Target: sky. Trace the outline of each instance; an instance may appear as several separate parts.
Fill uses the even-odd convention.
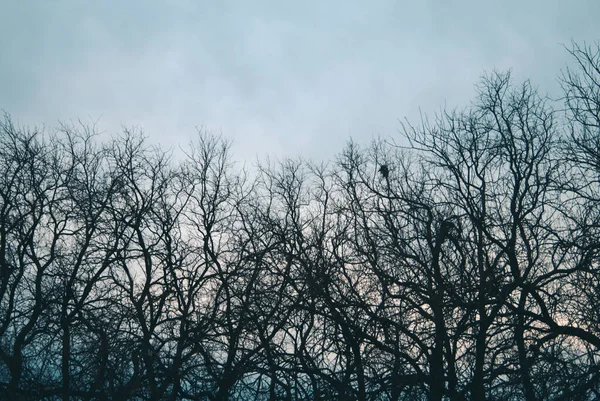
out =
[[[162,1],[0,0],[0,110],[6,111],[19,125],[55,127],[61,122],[78,121],[95,125],[103,137],[117,134],[124,127],[141,129],[151,142],[167,149],[185,149],[200,129],[232,139],[235,159],[249,161],[267,157],[302,157],[314,160],[328,160],[340,152],[349,138],[366,145],[374,136],[399,138],[400,120],[418,121],[421,112],[431,114],[441,109],[467,106],[474,94],[476,84],[484,71],[511,69],[516,82],[528,78],[543,92],[558,93],[557,76],[570,60],[563,46],[572,42],[595,44],[600,40],[600,0],[554,0],[454,1],[450,0],[290,1],[285,0],[191,1]]]

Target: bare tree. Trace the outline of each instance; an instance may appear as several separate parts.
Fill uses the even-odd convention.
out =
[[[243,400],[591,400],[600,397],[600,270],[600,52],[597,47],[573,45],[568,49],[575,63],[561,77],[565,97],[559,101],[547,100],[527,81],[517,85],[507,73],[484,75],[473,103],[463,110],[445,111],[416,125],[404,123],[401,142],[378,140],[365,147],[351,141],[333,162],[317,165],[300,160],[267,161],[248,172],[234,164],[228,141],[202,131],[180,159],[149,145],[140,133],[128,130],[109,141],[102,141],[91,126],[65,125],[50,133],[17,127],[7,115],[0,124],[0,396],[8,400]]]

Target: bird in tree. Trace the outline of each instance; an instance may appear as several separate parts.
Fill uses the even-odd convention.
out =
[[[380,166],[379,170],[378,170],[381,175],[387,180],[389,175],[389,167],[386,165],[384,164]]]

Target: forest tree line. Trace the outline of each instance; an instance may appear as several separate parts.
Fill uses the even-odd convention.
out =
[[[90,126],[64,125],[52,133],[17,126],[7,114],[0,124],[0,395],[5,400],[453,400],[600,400],[600,47],[574,45],[568,49],[574,63],[560,75],[563,92],[559,99],[548,99],[529,82],[516,82],[506,73],[490,73],[481,80],[473,103],[465,109],[445,111],[418,124],[403,123],[400,137],[375,141],[367,147],[351,142],[330,163],[316,164],[294,159],[266,162],[246,171],[233,161],[228,140],[201,132],[181,158],[153,147],[139,133],[126,131],[110,140],[99,140]]]

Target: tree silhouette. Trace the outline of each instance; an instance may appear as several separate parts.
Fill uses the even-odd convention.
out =
[[[377,140],[367,147],[351,141],[332,163],[318,165],[299,160],[267,161],[247,172],[233,162],[228,141],[201,131],[180,159],[151,146],[139,132],[127,130],[110,141],[101,141],[91,127],[63,125],[52,134],[15,126],[7,115],[0,126],[0,399],[13,400],[453,400],[592,400],[600,398],[600,48],[574,44],[568,50],[575,64],[561,75],[564,97],[559,101],[547,100],[530,82],[516,83],[509,74],[493,73],[482,77],[474,102],[462,111],[445,111],[416,125],[402,124],[403,142]]]

